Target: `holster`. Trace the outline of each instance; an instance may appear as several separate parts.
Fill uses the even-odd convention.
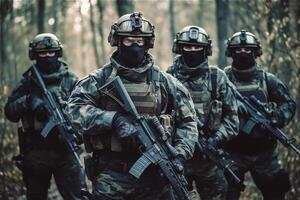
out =
[[[84,158],[85,171],[87,176],[90,181],[93,181],[96,176],[96,169],[97,171],[96,166],[97,168],[95,161],[91,155],[86,155]]]

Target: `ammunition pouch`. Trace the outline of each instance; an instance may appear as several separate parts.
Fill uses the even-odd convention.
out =
[[[208,109],[208,120],[207,125],[209,130],[213,132],[217,131],[220,127],[222,118],[222,102],[215,99],[209,104]]]
[[[174,120],[171,115],[163,114],[158,117],[161,124],[168,135],[167,136],[169,139],[173,134],[174,136],[175,129],[174,124]]]
[[[87,153],[93,153],[91,152],[105,149],[105,146],[104,146],[102,137],[99,134],[95,135],[85,135],[84,133],[83,138],[83,142]]]

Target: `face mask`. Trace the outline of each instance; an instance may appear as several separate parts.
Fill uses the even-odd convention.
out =
[[[243,53],[236,54],[238,53],[234,53],[232,57],[233,59],[233,64],[232,62],[233,67],[237,68],[238,69],[247,69],[255,65],[255,58],[253,54],[253,52],[249,53],[241,52]]]
[[[128,46],[121,45],[121,46],[119,49],[119,58],[121,62],[124,66],[132,68],[136,67],[140,65],[144,59],[144,58],[146,51],[144,46],[141,47],[136,44],[132,44],[134,45]]]
[[[58,71],[60,64],[57,56],[53,56],[51,57],[45,56],[47,57],[38,57],[36,60],[36,65],[40,72],[46,74],[50,74]]]
[[[203,50],[199,50],[201,51],[183,51],[182,56],[184,60],[185,63],[190,67],[195,67],[199,65],[206,60],[205,51]]]

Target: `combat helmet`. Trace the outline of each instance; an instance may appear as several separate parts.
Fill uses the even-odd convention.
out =
[[[173,53],[180,54],[182,53],[182,45],[186,44],[204,46],[205,48],[206,53],[205,51],[206,56],[211,56],[212,54],[212,42],[209,36],[206,31],[202,28],[198,26],[187,26],[177,33],[175,38],[173,42],[173,47],[172,49]]]
[[[37,58],[37,53],[44,52],[53,52],[53,51],[57,52],[58,57],[62,57],[63,53],[62,48],[63,50],[63,45],[61,44],[59,40],[54,34],[50,33],[41,33],[43,34],[39,34],[30,42],[29,47],[29,57],[32,61],[33,60]]]
[[[155,37],[154,31],[154,27],[150,21],[143,17],[141,12],[132,12],[134,13],[126,14],[120,17],[114,25],[112,25],[111,30],[108,37],[108,42],[109,42],[111,46],[118,46],[119,42],[122,37],[142,37],[146,39],[146,47],[149,48],[153,48]]]

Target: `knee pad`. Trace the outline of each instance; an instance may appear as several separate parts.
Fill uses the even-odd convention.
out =
[[[281,169],[276,173],[274,174],[270,177],[263,176],[257,177],[256,176],[255,181],[259,189],[260,189],[264,196],[284,196],[284,194],[290,190],[291,186],[288,173],[283,169]]]

